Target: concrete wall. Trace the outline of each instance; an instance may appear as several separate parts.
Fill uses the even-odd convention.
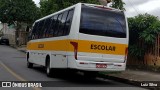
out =
[[[1,22],[0,25],[0,31],[3,27],[2,23]]]
[[[15,45],[15,35],[9,34],[5,34],[3,35],[9,39],[9,43],[12,45]]]
[[[15,29],[14,25],[8,26],[8,24],[6,23],[2,24],[1,23],[1,27],[4,29],[2,29],[3,35],[9,39],[10,44],[15,45],[16,44],[15,41],[15,33],[16,29]],[[26,27],[26,24],[23,24],[23,25],[19,32],[19,46],[22,45],[26,45],[26,44],[28,40],[27,41],[28,37],[28,32],[25,31]]]
[[[25,31],[20,31],[19,34],[19,42],[20,40],[19,45],[26,45],[28,40],[28,35],[29,33]]]
[[[0,35],[2,35],[2,30],[3,26],[1,22],[0,23]]]
[[[7,38],[9,39],[10,44],[15,44],[15,29],[13,25],[9,26],[8,25],[7,23],[3,23],[2,28],[3,28],[2,31],[3,35]]]

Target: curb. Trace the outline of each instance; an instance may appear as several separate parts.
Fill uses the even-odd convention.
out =
[[[26,50],[21,50],[16,47],[17,46],[11,45],[9,46],[16,49],[17,49],[17,50],[22,52],[25,53],[26,53]]]
[[[26,50],[18,50],[24,53],[26,53]]]
[[[134,86],[148,89],[153,90],[159,90],[160,88],[160,87],[142,87],[141,84],[141,83],[145,83],[142,81],[136,81],[131,79],[127,79],[114,76],[102,74],[100,74],[100,77],[107,79],[112,80],[123,83],[133,85]]]

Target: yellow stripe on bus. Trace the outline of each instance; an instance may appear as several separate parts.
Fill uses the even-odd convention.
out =
[[[70,42],[77,42],[78,44],[78,52],[95,53],[109,54],[124,55],[125,55],[125,51],[128,46],[127,44],[120,44],[116,43],[102,42],[95,41],[81,40],[54,40],[56,41],[52,41],[36,42],[29,42],[27,45],[27,50],[42,50],[57,51],[74,51],[74,47],[73,46]]]

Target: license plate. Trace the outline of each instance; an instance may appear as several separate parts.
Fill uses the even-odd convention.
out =
[[[107,68],[107,64],[96,64],[96,68]]]

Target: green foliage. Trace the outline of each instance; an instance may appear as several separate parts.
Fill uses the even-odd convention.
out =
[[[132,56],[136,56],[134,57],[141,58],[143,60],[145,53],[148,52],[149,49],[150,51],[151,45],[152,47],[155,42],[157,36],[160,31],[160,22],[157,17],[147,14],[141,14],[133,18],[129,18],[128,20],[129,28],[130,35],[129,39],[130,37],[129,44],[129,54]]]
[[[143,61],[143,56],[145,55],[145,51],[144,48],[142,48],[139,46],[135,44],[131,45],[129,47],[129,53],[131,56],[135,56],[136,57],[140,60],[142,59]]]
[[[156,19],[154,23],[153,21],[153,24],[149,26],[146,30],[140,33],[140,38],[145,40],[143,41],[147,44],[154,44],[154,43],[156,39],[157,34],[160,32],[160,21],[156,21]]]
[[[39,18],[40,14],[40,10],[36,6],[32,0],[0,0],[0,21],[4,23],[15,24],[17,22],[21,23],[22,22],[27,23],[31,23],[38,18]]]
[[[79,2],[84,3],[101,4],[99,2],[99,0],[40,0],[40,7],[42,15],[43,16],[45,16],[60,10],[73,5],[79,3]],[[124,10],[124,6],[123,8],[124,2],[121,1],[123,0],[113,0],[113,2],[111,3],[113,3],[112,7],[119,9]]]
[[[40,11],[38,7],[36,7],[36,6],[32,0],[0,0],[0,21],[3,23],[8,23],[9,25],[14,24],[16,26],[15,39],[16,37],[16,45],[20,44],[19,43],[19,41],[17,39],[19,36],[19,31],[22,27],[23,23],[25,23],[28,25],[26,26],[31,26],[34,21],[38,18],[40,17]]]
[[[121,0],[112,0],[112,7],[115,8],[122,10],[125,10],[124,5],[125,3]]]
[[[91,3],[98,4],[98,1],[96,0],[40,0],[40,7],[42,15],[45,16],[60,10],[73,5],[79,3],[79,2],[84,3]]]

